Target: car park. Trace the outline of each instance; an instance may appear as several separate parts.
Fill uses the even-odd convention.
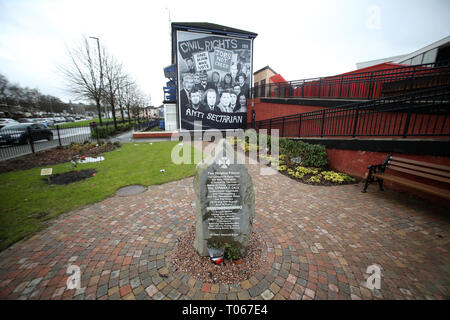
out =
[[[31,119],[33,123],[43,123],[43,119],[41,118],[35,118]]]
[[[33,119],[27,118],[19,118],[17,121],[20,123],[33,123]]]
[[[0,131],[0,145],[23,144],[27,143],[31,140],[36,141],[45,139],[49,141],[53,139],[53,132],[42,124],[32,123],[19,123],[17,124],[10,125],[3,127]]]
[[[8,125],[15,124],[17,124],[20,123],[15,120],[10,118],[0,118],[0,128]]]
[[[54,120],[50,118],[37,118],[33,119],[33,122],[39,124],[44,124],[46,126],[53,126],[54,124]]]
[[[44,124],[46,124],[48,126],[52,126],[56,123],[55,122],[52,118],[43,118],[44,122]]]

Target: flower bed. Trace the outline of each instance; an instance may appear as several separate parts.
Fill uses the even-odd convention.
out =
[[[92,157],[97,157],[100,153],[108,152],[120,147],[120,143],[102,143],[98,144],[87,142],[83,143],[72,143],[71,145],[38,152],[34,154],[30,154],[16,158],[0,162],[0,173],[23,170],[41,166],[50,165],[67,162],[77,155],[81,157],[82,155]]]
[[[355,183],[356,179],[346,174],[327,169],[315,167],[308,167],[300,165],[292,160],[289,156],[283,154],[277,159],[269,155],[267,156],[261,156],[259,160],[266,160],[267,165],[277,169],[281,173],[291,178],[307,184],[316,185],[339,185]]]
[[[295,141],[280,137],[279,142],[280,152],[284,152],[277,158],[270,155],[270,149],[266,149],[268,156],[259,156],[259,160],[276,169],[281,173],[291,178],[310,185],[339,185],[356,183],[356,179],[344,173],[337,172],[333,170],[327,169],[328,160],[326,150],[324,146],[305,143],[301,141]],[[229,144],[236,145],[247,154],[251,151],[259,151],[259,145],[251,142],[247,139],[234,138],[228,139]],[[270,147],[270,136],[267,136],[267,146]],[[260,136],[257,136],[257,142]]]

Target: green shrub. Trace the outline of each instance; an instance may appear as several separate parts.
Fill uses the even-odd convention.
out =
[[[322,168],[327,166],[328,162],[328,156],[327,158],[326,148],[322,145],[316,145],[305,143],[305,148],[303,152],[304,153],[299,155],[302,157],[302,165],[310,167],[315,167]]]
[[[131,129],[131,127],[129,123],[124,123],[122,124],[117,124],[117,131],[114,127],[114,125],[104,126],[98,126],[92,130],[92,135],[91,133],[92,138],[97,138],[97,131],[98,133],[98,138],[107,138],[112,135],[118,132],[121,132],[126,131]]]
[[[229,243],[225,244],[225,249],[224,254],[226,259],[231,260],[235,260],[240,258],[240,251],[238,247],[234,244],[232,243]]]
[[[311,144],[300,141],[292,140],[284,138],[279,138],[279,150],[280,154],[285,154],[289,156],[289,158],[300,157],[302,158],[302,165],[308,167],[312,167],[323,168],[327,166],[328,162],[328,157],[326,151],[326,149],[323,145]],[[267,134],[267,146],[270,151],[271,145],[271,137]],[[258,135],[258,139],[259,137],[262,135]]]

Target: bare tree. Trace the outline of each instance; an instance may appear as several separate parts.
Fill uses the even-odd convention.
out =
[[[135,117],[134,107],[136,103],[136,101],[138,97],[138,90],[136,85],[133,81],[126,77],[124,86],[121,92],[122,92],[123,96],[123,105],[126,107],[128,115],[129,122],[131,125],[131,117],[133,116]]]
[[[101,59],[97,59],[96,53],[92,52],[87,38],[83,37],[82,43],[77,47],[66,50],[71,62],[67,65],[57,67],[65,79],[67,83],[69,91],[76,95],[77,99],[85,99],[94,101],[96,105],[99,118],[100,125],[102,125],[101,109],[101,105],[103,93],[103,76],[101,70],[104,69],[103,62],[106,55],[106,51],[103,47],[98,53]]]
[[[118,95],[119,89],[122,84],[121,78],[123,77],[122,66],[113,56],[107,55],[104,60],[104,81],[105,79],[104,96],[105,101],[110,105],[114,122],[114,126],[117,130],[116,111],[116,107],[119,102],[119,97]]]
[[[122,120],[124,120],[125,119],[124,114],[124,107],[126,107],[126,95],[127,91],[126,87],[130,81],[129,76],[124,73],[120,76],[119,80],[119,84],[117,92],[117,101],[119,105]],[[128,119],[130,117],[129,113],[128,115]]]

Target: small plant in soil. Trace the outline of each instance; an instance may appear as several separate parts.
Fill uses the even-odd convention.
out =
[[[225,250],[224,255],[225,253],[225,258],[229,260],[236,260],[240,259],[240,251],[238,247],[233,243],[229,243],[225,244]]]

